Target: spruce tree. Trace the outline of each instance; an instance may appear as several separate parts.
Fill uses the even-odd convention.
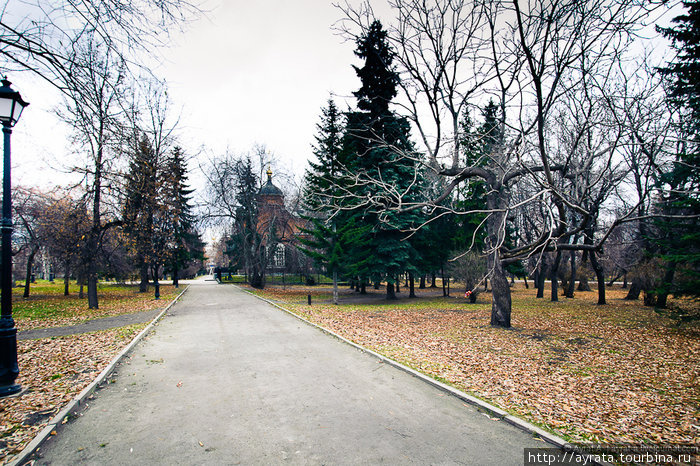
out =
[[[370,225],[372,229],[370,247],[371,261],[358,269],[369,275],[358,277],[363,281],[367,279],[374,281],[387,280],[387,299],[395,299],[394,286],[399,275],[406,271],[416,272],[420,256],[410,241],[406,240],[407,232],[420,223],[419,214],[412,212],[398,212],[388,207],[397,201],[393,197],[400,196],[403,204],[417,202],[420,191],[420,180],[416,180],[416,155],[410,140],[410,128],[407,120],[396,115],[390,108],[391,101],[397,94],[398,75],[391,66],[395,55],[388,43],[386,32],[379,21],[375,20],[365,35],[358,39],[355,54],[363,60],[363,67],[354,67],[362,85],[355,94],[359,111],[349,113],[343,149],[354,157],[352,169],[372,179],[381,180],[381,183],[360,185],[355,188],[354,193],[357,198],[373,197],[379,199],[386,199],[385,208],[357,206],[352,213],[358,224]]]
[[[154,211],[156,206],[157,186],[157,169],[153,149],[148,139],[145,135],[140,138],[135,151],[132,155],[126,181],[125,199],[122,212],[124,230],[130,242],[134,262],[139,272],[140,278],[139,292],[144,292],[148,291],[149,265],[152,259],[151,248],[151,240],[154,234]]]
[[[176,145],[170,153],[166,164],[164,190],[165,195],[164,200],[170,212],[170,250],[168,256],[169,265],[175,287],[179,287],[179,272],[186,267],[193,261],[204,259],[204,244],[195,228],[195,217],[191,203],[194,190],[189,187],[184,156],[182,148]]]
[[[344,184],[341,175],[344,162],[342,158],[342,137],[344,129],[344,120],[333,100],[329,99],[326,108],[322,109],[321,121],[317,126],[316,145],[312,148],[317,161],[310,161],[305,176],[303,206],[313,213],[306,217],[310,227],[304,230],[306,237],[301,239],[302,246],[300,249],[315,261],[317,265],[326,269],[333,279],[333,302],[338,305],[338,277],[341,272],[341,264],[344,248],[342,242],[343,228],[347,229],[349,224],[343,221],[344,214],[334,214],[335,207],[339,201],[340,187]],[[340,219],[341,230],[337,229]]]

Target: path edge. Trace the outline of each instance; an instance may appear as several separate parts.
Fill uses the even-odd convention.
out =
[[[24,464],[29,458],[44,442],[50,436],[52,431],[56,430],[64,422],[62,421],[79,408],[83,403],[107,378],[121,361],[153,328],[157,323],[174,305],[188,290],[191,285],[189,283],[158,315],[115,356],[105,369],[58,413],[49,422],[27,445],[23,450],[12,458],[7,464],[7,466],[18,466]]]
[[[236,285],[232,285],[245,292],[293,316],[311,326],[351,346],[360,351],[371,355],[379,360],[415,377],[432,386],[486,412],[493,417],[506,422],[522,430],[538,437],[550,444],[563,449],[572,447],[566,440],[516,416],[512,415],[496,406],[489,403],[430,377],[388,357],[360,345],[322,326],[315,323],[275,302],[251,292]]]

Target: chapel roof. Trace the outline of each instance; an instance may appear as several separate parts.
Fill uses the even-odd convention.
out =
[[[261,188],[258,194],[260,195],[273,196],[284,196],[283,192],[276,186],[272,182],[272,172],[270,168],[268,168],[267,173],[268,180]]]

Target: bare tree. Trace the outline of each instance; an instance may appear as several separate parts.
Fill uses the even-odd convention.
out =
[[[20,2],[5,0],[0,11],[0,54],[5,69],[29,70],[35,73],[65,93],[71,94],[75,68],[82,65],[73,52],[73,47],[84,40],[86,36],[93,36],[113,56],[132,63],[139,62],[144,55],[152,55],[155,49],[168,43],[169,31],[175,26],[180,26],[200,13],[194,3],[184,0],[95,0],[77,1],[55,0],[28,0]]]
[[[207,212],[203,215],[212,223],[226,226],[230,232],[229,244],[234,253],[234,259],[240,268],[244,270],[252,286],[264,288],[267,268],[281,239],[287,230],[288,215],[283,205],[273,205],[269,208],[261,209],[258,193],[264,181],[270,182],[270,174],[265,178],[257,174],[268,170],[274,161],[273,156],[262,146],[256,144],[251,155],[239,156],[229,153],[211,160],[205,171],[208,183],[207,196]]]
[[[126,73],[123,60],[115,56],[109,48],[105,47],[92,35],[88,35],[76,45],[71,63],[76,65],[71,68],[72,77],[71,86],[66,89],[65,104],[57,114],[74,129],[74,142],[83,153],[87,163],[82,167],[75,167],[76,171],[83,174],[85,190],[90,210],[92,224],[85,247],[88,262],[87,266],[88,302],[90,308],[98,308],[97,287],[98,271],[97,262],[101,239],[106,229],[118,223],[118,215],[116,211],[107,211],[104,196],[117,193],[113,177],[117,153],[116,149],[122,123],[123,111],[122,99],[126,80]]]
[[[651,10],[634,0],[554,1],[532,2],[522,7],[521,2],[490,0],[476,2],[440,0],[429,4],[416,0],[392,0],[396,18],[389,35],[396,50],[404,93],[403,108],[416,127],[427,159],[417,161],[447,180],[445,191],[429,201],[410,204],[397,192],[391,209],[428,209],[438,216],[457,186],[472,178],[482,179],[486,186],[486,220],[488,263],[493,292],[491,325],[510,327],[511,299],[504,266],[551,250],[558,252],[574,249],[587,251],[597,275],[603,275],[597,257],[610,230],[596,234],[605,201],[626,176],[626,169],[616,161],[622,138],[626,136],[627,120],[609,121],[611,104],[604,98],[614,80],[616,67],[626,54],[636,28],[641,27]],[[460,119],[464,109],[495,98],[500,109],[499,141],[483,159],[468,164],[460,152]],[[507,245],[507,224],[512,213],[525,208],[542,213],[536,220],[534,234],[515,245]],[[348,4],[341,6],[345,16],[340,28],[350,35],[365,31],[373,15],[368,5],[356,10]],[[562,125],[558,119],[568,110],[575,111],[566,140],[552,139],[552,129]],[[607,224],[611,227],[631,219],[637,204]],[[356,183],[376,183],[392,194],[392,187],[381,179],[364,180],[355,175]],[[577,237],[587,239],[579,243],[571,240]],[[579,109],[570,106],[577,101],[581,102]],[[476,211],[455,213],[470,215]],[[596,111],[603,104],[605,112]]]

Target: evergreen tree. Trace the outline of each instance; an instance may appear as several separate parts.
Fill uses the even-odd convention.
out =
[[[125,199],[122,212],[124,230],[128,237],[133,255],[133,260],[139,272],[140,278],[139,292],[144,292],[148,291],[149,271],[149,264],[151,260],[151,240],[154,234],[154,211],[156,207],[157,185],[157,169],[154,151],[148,139],[145,135],[140,138],[135,151],[132,155],[126,180]]]
[[[164,201],[168,205],[170,213],[170,226],[169,263],[175,287],[178,287],[179,272],[185,268],[193,261],[200,261],[204,259],[204,244],[195,228],[195,218],[191,204],[193,189],[189,188],[187,181],[186,165],[182,149],[178,145],[172,149],[166,164],[165,181],[164,191],[165,195]]]
[[[333,279],[333,302],[338,305],[338,276],[342,273],[341,264],[345,248],[342,244],[342,238],[351,224],[346,221],[346,216],[341,213],[334,214],[334,210],[339,201],[341,187],[346,184],[341,177],[343,164],[344,166],[342,140],[344,128],[343,116],[338,110],[333,100],[329,99],[327,107],[322,110],[321,122],[317,126],[316,144],[312,150],[317,160],[309,162],[309,168],[305,173],[304,205],[306,209],[311,211],[312,215],[306,217],[310,224],[310,228],[303,230],[307,237],[300,240],[303,246],[299,248],[315,261],[317,265],[326,269]]]
[[[680,135],[678,149],[672,169],[660,177],[660,183],[665,189],[657,207],[662,213],[684,218],[667,218],[657,223],[659,234],[655,241],[667,266],[661,286],[656,290],[657,304],[663,307],[669,292],[696,296],[700,295],[700,193],[700,0],[682,2],[688,12],[673,19],[674,27],[660,29],[664,36],[672,40],[677,53],[675,60],[660,71],[671,79],[669,99],[678,107],[680,115],[677,128]]]
[[[379,21],[375,20],[365,35],[358,39],[355,54],[364,61],[363,67],[354,67],[363,85],[353,94],[357,98],[359,111],[349,113],[344,145],[345,153],[354,156],[352,168],[371,179],[381,180],[381,183],[360,185],[354,188],[354,194],[359,198],[373,197],[387,200],[377,208],[357,207],[351,212],[358,225],[369,225],[373,228],[369,248],[372,253],[369,262],[357,261],[363,267],[356,267],[360,273],[370,274],[358,277],[363,281],[369,279],[375,282],[387,280],[387,299],[395,299],[394,286],[399,275],[406,271],[416,272],[420,257],[412,243],[406,240],[407,232],[420,223],[419,215],[414,212],[398,212],[387,207],[396,202],[395,196],[400,196],[403,204],[418,202],[421,181],[415,179],[416,170],[415,153],[409,139],[410,128],[407,120],[396,115],[389,107],[391,100],[396,96],[399,77],[392,67],[394,54],[388,43],[386,33]]]
[[[459,217],[459,225],[454,237],[454,248],[460,252],[474,247],[478,252],[483,250],[486,233],[484,227],[485,213],[473,212],[486,210],[485,200],[486,190],[484,181],[477,178],[466,180],[458,189],[454,207],[460,212],[472,212]],[[494,125],[495,121],[495,105],[492,101],[481,111],[485,122],[478,128],[474,129],[474,122],[467,111],[463,114],[461,125],[461,147],[465,160],[465,166],[485,166],[488,162],[488,157],[495,133],[498,127]]]

